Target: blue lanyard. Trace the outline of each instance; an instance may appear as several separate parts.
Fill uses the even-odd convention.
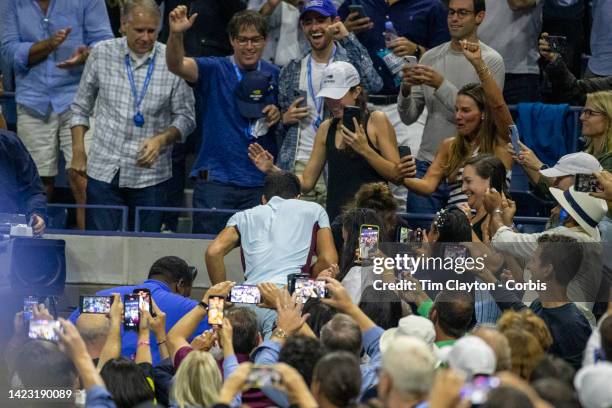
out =
[[[156,55],[155,54],[149,59],[149,63],[145,80],[140,95],[137,93],[136,85],[134,80],[133,71],[131,63],[129,54],[126,54],[125,58],[125,62],[128,79],[130,83],[132,93],[134,97],[135,103],[135,110],[137,114],[141,113],[140,110],[140,106],[146,94],[152,75],[154,68]]]
[[[313,85],[312,76],[312,54],[309,54],[307,62],[307,71],[308,91],[311,95],[314,102],[317,114],[316,122],[312,124],[315,134],[322,121],[323,111],[323,98],[317,98],[315,94]],[[335,59],[337,49],[334,43],[333,47],[331,59],[328,61],[327,65]]]

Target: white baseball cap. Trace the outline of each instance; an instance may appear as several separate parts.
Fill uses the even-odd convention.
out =
[[[468,335],[457,340],[447,355],[447,360],[450,368],[460,371],[471,377],[477,375],[491,375],[495,373],[496,367],[496,357],[494,352],[490,346],[483,340],[476,336]]]
[[[609,209],[605,200],[599,198],[593,197],[588,193],[575,191],[574,186],[571,186],[569,190],[565,191],[550,186],[549,190],[561,207],[566,210],[569,214],[591,237],[597,241],[601,239],[597,226],[606,214]]]
[[[383,354],[387,350],[393,338],[401,336],[410,336],[418,338],[422,340],[433,349],[436,335],[434,325],[429,319],[420,316],[410,315],[400,319],[398,323],[398,327],[387,329],[382,335],[380,339],[380,349]]]
[[[360,84],[360,78],[359,74],[354,66],[347,62],[341,61],[337,61],[329,64],[324,70],[319,93],[317,94],[317,98],[322,97],[338,100],[345,96],[350,89]]]
[[[606,361],[598,363],[594,365],[587,366],[578,371],[574,379],[574,386],[578,394],[580,402],[584,408],[607,408],[612,407],[612,387],[610,387],[610,381],[612,377],[612,363]]]
[[[593,155],[583,152],[576,152],[578,153],[573,153],[562,156],[555,165],[551,168],[540,170],[541,174],[546,177],[553,178],[570,175],[583,174],[591,174],[602,170],[602,167],[598,161]]]

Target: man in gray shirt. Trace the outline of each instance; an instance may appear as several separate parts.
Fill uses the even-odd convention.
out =
[[[479,82],[477,73],[461,51],[460,41],[465,40],[478,43],[477,30],[485,17],[485,0],[451,0],[448,9],[448,23],[451,40],[427,51],[417,66],[412,68],[404,67],[404,77],[398,100],[398,111],[403,122],[408,125],[416,121],[426,105],[429,113],[425,126],[417,160],[417,177],[422,178],[431,164],[441,142],[456,133],[454,118],[455,114],[455,99],[460,88],[469,83]],[[415,193],[408,193],[407,212],[434,213],[444,206],[448,195],[446,183],[441,183],[437,190],[429,197],[420,196]],[[480,42],[480,47],[483,58],[499,86],[503,89],[505,72],[503,59],[495,50]]]

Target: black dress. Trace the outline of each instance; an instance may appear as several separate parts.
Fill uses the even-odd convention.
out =
[[[334,220],[341,212],[343,207],[351,200],[362,185],[368,183],[385,181],[385,179],[368,163],[366,159],[350,149],[337,149],[335,144],[336,132],[340,119],[333,118],[328,131],[326,143],[326,155],[328,168],[327,205],[326,209],[330,220]],[[378,153],[380,153],[371,142],[367,132],[367,125],[366,127],[366,136],[369,146]],[[365,122],[368,124],[369,114]]]

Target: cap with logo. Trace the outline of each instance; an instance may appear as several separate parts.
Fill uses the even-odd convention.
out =
[[[325,17],[337,17],[337,10],[335,4],[330,0],[310,0],[306,1],[300,13],[300,19],[308,12],[315,12]]]
[[[262,111],[266,106],[276,103],[274,82],[271,74],[260,71],[247,71],[235,91],[236,103],[240,114],[244,117],[250,119],[257,119],[265,116]]]
[[[602,170],[602,167],[595,157],[585,152],[578,152],[576,153],[568,154],[561,157],[553,167],[548,169],[540,170],[540,172],[543,176],[551,178],[580,174],[590,174]]]
[[[324,70],[319,93],[317,94],[317,98],[324,97],[337,100],[343,98],[350,89],[360,84],[360,78],[359,74],[354,66],[347,62],[341,61],[336,61],[329,64]]]

